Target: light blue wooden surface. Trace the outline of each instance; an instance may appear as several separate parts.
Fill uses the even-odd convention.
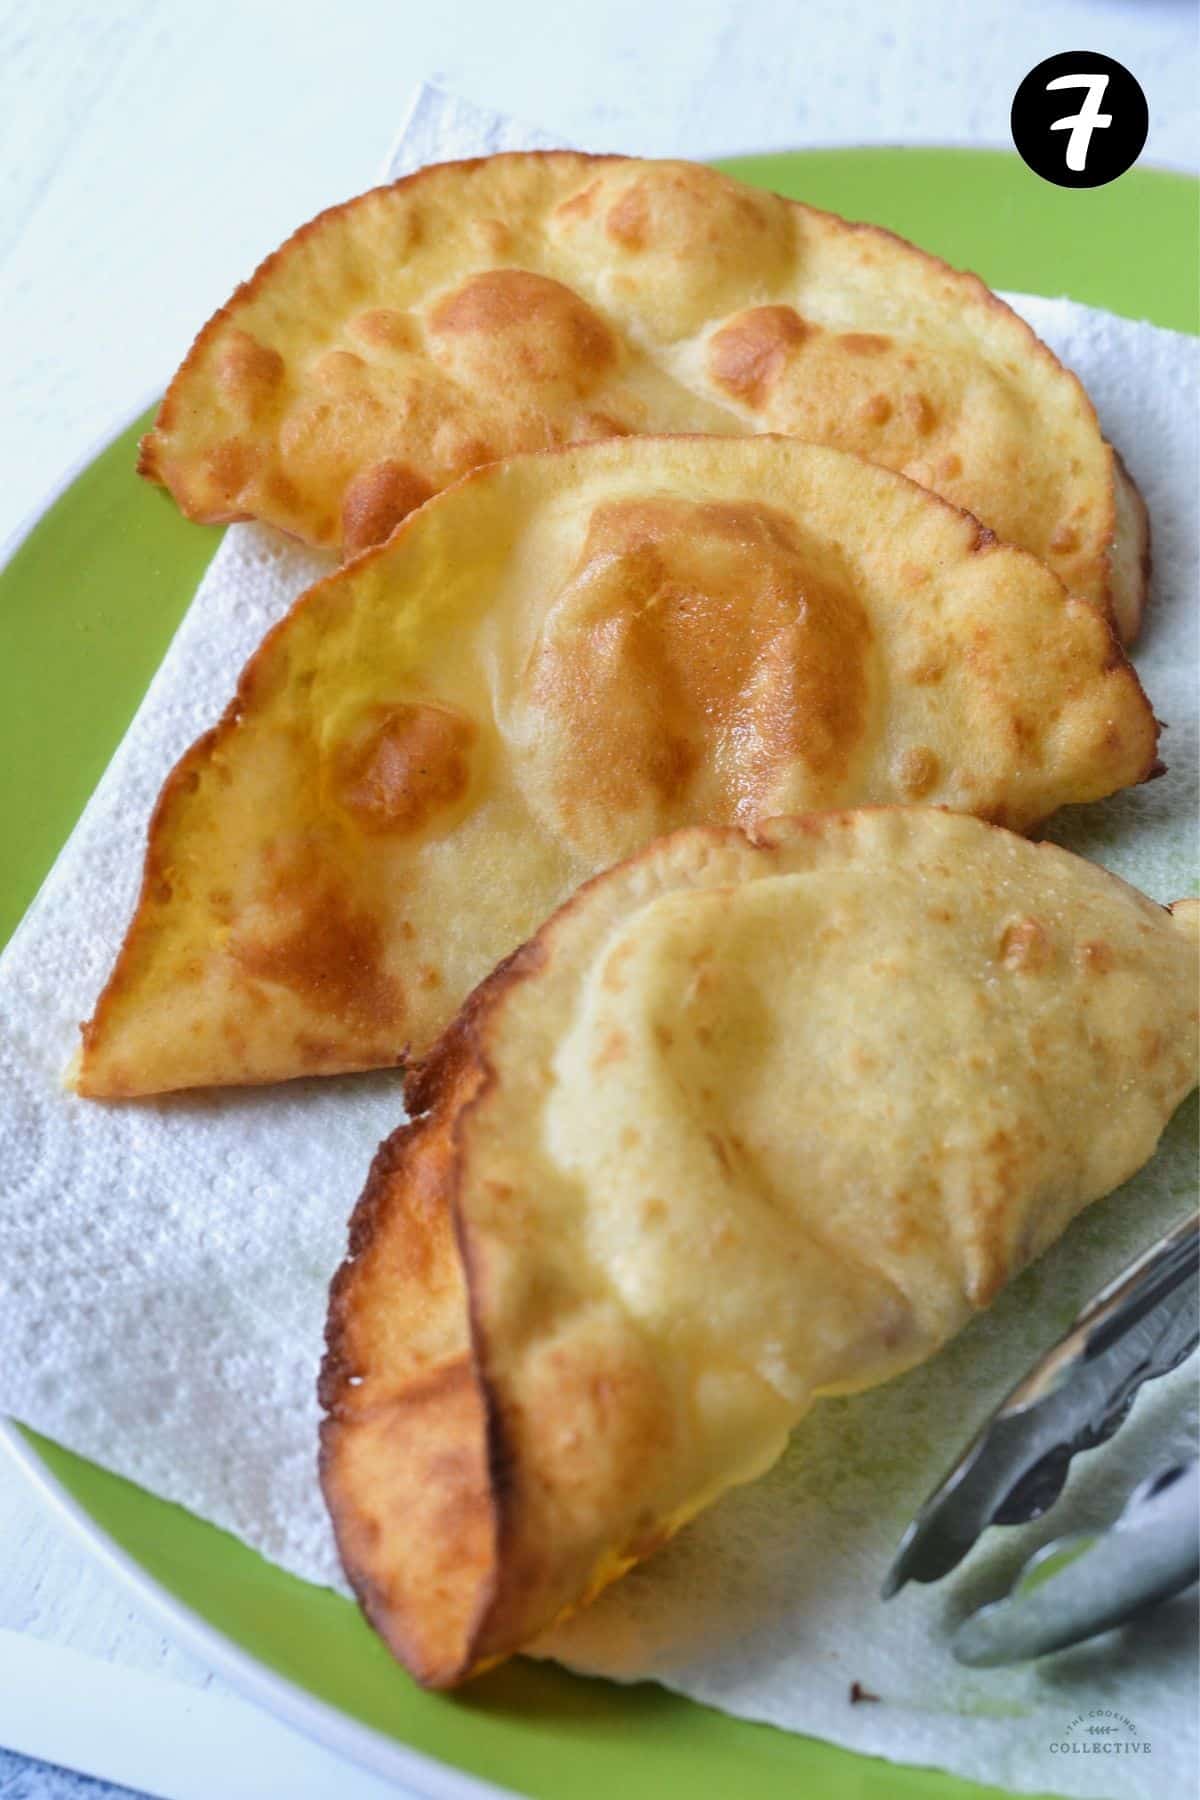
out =
[[[0,1748],[0,1800],[129,1800],[131,1790],[88,1778],[54,1766],[15,1755]]]

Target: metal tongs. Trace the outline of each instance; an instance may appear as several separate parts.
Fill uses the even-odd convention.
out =
[[[1073,1456],[1106,1442],[1124,1422],[1142,1385],[1177,1368],[1200,1342],[1200,1220],[1200,1214],[1185,1221],[1121,1273],[1080,1313],[1066,1334],[1009,1393],[922,1507],[906,1531],[882,1587],[887,1600],[909,1581],[935,1582],[960,1564],[987,1525],[1025,1523],[1046,1514],[1062,1492]],[[1096,1635],[1191,1585],[1200,1575],[1200,1471],[1194,1461],[1158,1471],[1134,1491],[1117,1521],[1107,1531],[1064,1538],[1045,1546],[1027,1563],[1010,1595],[965,1620],[953,1640],[954,1655],[965,1664],[984,1666],[1028,1660]]]

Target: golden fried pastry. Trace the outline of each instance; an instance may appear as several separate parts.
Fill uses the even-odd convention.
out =
[[[695,827],[659,841],[590,883],[480,987],[407,1087],[412,1121],[383,1144],[351,1224],[349,1257],[332,1286],[323,1377],[322,1480],[346,1570],[371,1621],[420,1682],[447,1687],[517,1649],[647,1554],[725,1490],[766,1470],[814,1398],[868,1388],[929,1357],[1084,1208],[1147,1162],[1172,1111],[1197,1080],[1198,902],[1164,910],[1097,866],[959,814],[899,808],[776,819],[751,833]]]
[[[170,776],[152,821],[141,900],[113,974],[85,1031],[78,1091],[108,1097],[390,1065],[427,1047],[478,981],[586,877],[682,823],[746,824],[781,811],[922,798],[1026,828],[1064,803],[1097,799],[1154,772],[1157,725],[1105,618],[1028,554],[998,544],[970,518],[898,475],[834,450],[763,437],[611,440],[482,469],[420,510],[386,544],[303,595],[245,668],[234,703]]]
[[[906,474],[972,512],[1000,536],[1041,556],[1073,592],[1110,611],[1127,642],[1135,634],[1145,595],[1149,548],[1145,507],[1102,435],[1087,393],[1026,325],[980,283],[888,233],[781,199],[694,164],[533,152],[435,166],[320,215],[275,252],[204,328],[172,383],[141,453],[141,472],[167,485],[188,517],[203,521],[262,518],[311,543],[353,552],[382,539],[413,508],[475,466],[515,453],[632,432],[787,433],[863,455]]]

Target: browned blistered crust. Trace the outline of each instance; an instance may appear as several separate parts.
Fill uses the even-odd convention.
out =
[[[481,1274],[457,1207],[461,1124],[495,1079],[485,1046],[488,1026],[514,988],[538,976],[556,923],[588,902],[589,893],[612,875],[608,870],[587,883],[473,992],[439,1041],[405,1078],[405,1104],[411,1119],[381,1145],[349,1224],[347,1257],[332,1282],[318,1394],[325,1415],[320,1428],[319,1474],[345,1571],[369,1621],[422,1686],[452,1688],[511,1653],[563,1611],[563,1570],[555,1566],[554,1547],[530,1541],[503,1421],[491,1384],[479,1316]],[[355,1388],[377,1347],[357,1340],[362,1292],[381,1280],[373,1257],[396,1236],[401,1213],[410,1261],[399,1275],[405,1289],[418,1282],[437,1307],[446,1355],[432,1367],[403,1371],[388,1404],[397,1442],[357,1454],[364,1434],[376,1438],[381,1408],[356,1406]],[[621,1548],[605,1581],[660,1546],[671,1533],[663,1529]],[[384,1535],[403,1560],[399,1578],[380,1579]],[[755,843],[755,834],[714,827],[704,834],[714,843]],[[386,1472],[382,1509],[364,1515],[364,1493]],[[653,861],[658,846],[650,844],[626,866]],[[567,1602],[577,1604],[587,1592],[581,1584]]]
[[[943,800],[959,755],[908,744],[894,766],[854,776],[869,720],[860,672],[886,617],[867,618],[835,567],[811,562],[794,530],[823,534],[815,504],[806,523],[762,502],[724,500],[725,465],[760,462],[764,476],[780,476],[783,463],[822,458],[900,496],[911,493],[930,514],[968,527],[953,556],[996,557],[1011,588],[1018,555],[961,509],[935,499],[915,482],[786,438],[632,440],[628,460],[648,465],[645,491],[592,507],[573,581],[587,583],[583,624],[546,637],[525,670],[530,704],[559,735],[536,776],[571,842],[577,880],[660,831],[691,820],[749,819],[779,809],[765,800],[794,760],[832,806],[853,799]],[[77,1089],[106,1099],[218,1081],[225,1085],[393,1065],[428,1046],[465,989],[410,929],[390,878],[383,897],[360,879],[435,812],[452,827],[456,809],[471,806],[471,747],[493,722],[464,715],[432,690],[418,704],[383,694],[325,753],[339,818],[354,820],[352,847],[284,864],[263,900],[274,923],[265,943],[247,941],[236,906],[223,915],[197,887],[194,870],[211,860],[214,884],[259,847],[256,840],[196,857],[196,824],[218,816],[241,738],[271,711],[294,645],[331,641],[306,620],[356,604],[349,590],[407,552],[410,535],[433,529],[442,508],[461,506],[505,482],[550,489],[558,471],[626,461],[626,449],[611,443],[549,451],[475,471],[377,545],[301,597],[251,658],[221,722],[189,751],[168,778],[150,824],[142,887],[130,929],[85,1033]],[[1159,773],[1154,720],[1138,681],[1103,614],[1065,595],[1062,645],[1040,626],[1037,675],[1067,695],[1096,690],[1091,749],[1048,761],[1052,801],[1095,797]],[[190,1013],[204,1017],[205,1050],[183,1058],[181,1030],[170,1024],[172,1063],[121,1046],[119,1027],[182,904],[203,908],[195,958],[227,957],[218,1017],[196,987]],[[1014,770],[1041,756],[1037,712],[985,608],[962,646],[1005,714],[996,750]],[[994,774],[954,805],[1026,831],[1054,806],[1019,804]],[[721,721],[744,715],[750,636],[765,647],[745,753],[715,758],[708,741]],[[262,832],[323,807],[309,761],[292,762],[295,805],[263,808]],[[675,501],[663,479],[668,469],[686,477],[693,447],[713,465],[697,500]],[[934,684],[943,679],[933,618],[921,627],[929,664],[897,670],[904,682]],[[703,656],[686,653],[687,594],[708,594]],[[643,604],[657,587],[684,596],[682,613]],[[806,604],[778,610],[778,591],[797,581]],[[1048,589],[1054,578],[1029,561],[1030,582]],[[587,672],[589,632],[599,632],[596,668]],[[173,888],[173,856],[192,887]],[[528,930],[556,892],[520,923]],[[570,581],[539,603],[570,597]],[[275,1003],[282,981],[291,1014]],[[279,742],[293,729],[281,715]],[[902,559],[894,580],[910,579]]]
[[[261,673],[276,639],[285,632],[290,613],[274,625],[240,675],[235,695],[216,724],[189,747],[166,779],[149,820],[142,879],[135,908],[115,962],[90,1018],[81,1023],[81,1058],[76,1081],[80,1092],[89,1092],[89,1056],[105,1039],[114,1016],[137,987],[140,969],[153,956],[156,918],[171,899],[170,848],[180,819],[219,751],[237,732],[243,716],[257,701]],[[373,966],[372,951],[378,931],[374,921],[344,917],[336,921],[327,950],[321,985],[350,996],[353,1010],[363,1014],[362,1061],[347,1060],[343,1043],[330,1056],[330,1046],[318,1039],[296,1040],[291,1065],[268,1078],[257,1068],[239,1068],[238,1045],[232,1042],[223,1085],[252,1084],[297,1073],[341,1072],[403,1064],[408,1046],[403,1027],[403,997],[393,991]],[[109,1070],[101,1098],[117,1098],[146,1091],[144,1085],[131,1077],[126,1085],[119,1071]],[[312,955],[312,941],[300,945],[300,955]],[[306,871],[314,886],[320,881],[319,870]],[[295,607],[316,592],[311,588]]]
[[[467,1320],[468,1304],[452,1240],[452,1212],[445,1188],[454,1181],[452,1113],[448,1122],[428,1120],[401,1128],[381,1147],[351,1224],[348,1258],[332,1287],[319,1398],[328,1415],[321,1429],[320,1477],[338,1532],[339,1549],[349,1578],[370,1621],[423,1684],[446,1686],[461,1673],[465,1646],[473,1643],[495,1591],[503,1484],[500,1457]],[[415,1447],[397,1466],[398,1481],[386,1495],[386,1513],[373,1517],[361,1506],[356,1468],[344,1454],[338,1423],[351,1402],[358,1363],[353,1347],[356,1266],[391,1223],[391,1213],[409,1188],[420,1197],[413,1205],[414,1277],[442,1291],[447,1333],[455,1339],[430,1370],[413,1370],[380,1412],[379,1427],[386,1433],[390,1411]],[[394,1592],[374,1574],[378,1541],[384,1533],[402,1534],[411,1546],[402,1592]]]
[[[771,411],[771,395],[793,345],[808,344],[836,370],[860,363],[911,361],[883,330],[832,331],[777,302],[728,313],[717,245],[693,225],[697,183],[730,208],[753,191],[696,165],[646,163],[567,152],[520,152],[433,166],[320,214],[274,252],[199,333],[141,447],[139,470],[170,488],[188,517],[214,522],[259,516],[312,542],[356,551],[391,530],[407,510],[475,464],[509,453],[600,435],[701,428],[728,431],[783,430],[850,448],[905,471],[986,517],[981,498],[965,489],[961,454],[924,459],[923,445],[937,418],[937,405],[923,392],[905,394],[910,426],[903,450],[833,437],[806,409],[821,375],[801,379],[799,411]],[[384,201],[400,223],[424,205],[440,206],[458,224],[479,204],[472,249],[462,251],[461,288],[435,297],[427,322],[441,343],[465,323],[473,342],[511,322],[512,297],[491,287],[523,281],[558,319],[557,362],[566,385],[551,393],[521,359],[537,358],[537,342],[514,344],[506,379],[481,411],[468,373],[457,426],[413,386],[413,414],[385,433],[377,416],[391,404],[386,383],[374,397],[357,353],[342,347],[295,368],[241,326],[263,296],[287,281],[296,259],[337,240]],[[606,266],[590,271],[585,285],[629,282],[621,258],[655,250],[653,206],[676,206],[679,229],[693,228],[686,272],[715,270],[709,386],[693,371],[691,396],[674,375],[654,400],[621,392],[619,363],[632,349],[608,302],[587,301],[557,279],[510,266],[523,252],[533,261],[546,220],[522,213],[524,169],[549,173],[556,218],[590,219],[596,175],[626,165],[642,173],[606,215]],[[1146,599],[1141,557],[1123,538],[1115,486],[1126,486],[1128,515],[1140,504],[1104,446],[1106,473],[1097,465],[1092,517],[1063,519],[1046,544],[1032,544],[1077,593],[1109,609],[1127,643]],[[927,296],[975,317],[1000,321],[1011,374],[1022,361],[1063,394],[1070,388],[1099,445],[1099,426],[1083,388],[1024,322],[978,280],[884,230],[789,201],[792,216],[810,230],[870,244],[905,268],[924,270]],[[346,424],[325,477],[325,491],[302,499],[290,450],[271,441],[271,408],[296,403],[290,381],[308,408],[366,406],[377,422]],[[363,342],[414,351],[414,369],[445,377],[412,334],[407,315],[376,306],[358,319]],[[210,414],[208,386],[215,379],[236,401],[242,423],[213,424],[209,438],[190,430],[199,413]],[[864,417],[881,430],[896,408],[881,392],[863,400]],[[481,174],[497,188],[477,201],[470,181]],[[643,302],[653,308],[661,298],[653,276]],[[435,456],[430,444],[443,425],[450,436]],[[328,341],[337,342],[343,321],[333,320]],[[511,204],[513,217],[486,216]],[[424,254],[419,233],[411,255]]]
[[[506,1018],[564,954],[573,922],[597,914],[609,919],[712,865],[716,884],[734,879],[745,853],[789,856],[802,841],[851,843],[864,822],[895,820],[901,833],[942,811],[881,807],[766,821],[753,831],[698,827],[652,843],[627,862],[592,879],[474,993],[437,1045],[408,1076],[405,1098],[412,1117],[381,1149],[351,1223],[349,1254],[332,1287],[322,1379],[321,1480],[346,1570],[372,1624],[420,1682],[452,1687],[518,1648],[665,1541],[684,1519],[646,1516],[596,1564],[581,1556],[591,1490],[567,1486],[550,1514],[562,1531],[549,1542],[522,1454],[532,1438],[522,1391],[497,1374],[504,1348],[487,1256],[480,1259],[465,1203],[467,1170],[480,1141],[466,1139],[476,1112],[503,1099]],[[986,1307],[1012,1275],[1063,1230],[1070,1214],[1022,1192],[1022,1148],[999,1130],[980,1149],[991,1160],[1001,1206],[982,1188],[957,1226],[965,1249],[966,1308]],[[1131,1057],[1165,1119],[1196,1076],[1186,1044],[1197,1014],[1181,996],[1180,1040],[1170,1055],[1162,1032],[1142,1032]],[[1054,939],[1037,917],[1021,915],[1005,924],[999,903],[995,956],[1013,980],[1054,980]],[[653,1445],[671,1431],[668,1402],[651,1364],[619,1404],[639,1412],[623,1452],[633,1481]],[[1081,865],[1132,909],[1131,942],[1142,941],[1165,909],[1192,934],[1200,902],[1159,909],[1118,879]],[[414,1369],[408,1349],[415,1293],[431,1296],[439,1329],[417,1318],[421,1338],[437,1337],[441,1359]],[[1075,965],[1086,983],[1104,983],[1120,960],[1110,943],[1089,939],[1074,945]],[[904,1367],[932,1352],[937,1343],[908,1336],[903,1300],[894,1329]],[[929,866],[948,877],[954,838],[979,826],[961,819]],[[1038,845],[1025,853],[1063,863],[1063,851]],[[619,890],[630,898],[609,913],[604,905]],[[429,1580],[430,1565],[450,1571],[438,1585]],[[471,1169],[476,1194],[488,1172]],[[566,1402],[559,1423],[575,1416]],[[520,1209],[519,1192],[503,1203]]]
[[[483,1638],[495,1636],[502,1549],[511,1527],[505,1442],[480,1358],[471,1300],[472,1263],[456,1214],[456,1142],[461,1115],[487,1086],[491,1074],[478,1042],[477,1024],[513,984],[534,974],[543,957],[536,938],[509,957],[470,998],[430,1055],[410,1072],[404,1093],[412,1122],[398,1129],[380,1148],[350,1223],[347,1257],[331,1287],[318,1399],[326,1415],[321,1424],[319,1474],[347,1575],[369,1620],[420,1682],[431,1687],[454,1686],[479,1665]],[[431,1367],[410,1372],[389,1401],[397,1427],[420,1452],[390,1461],[397,1478],[386,1494],[386,1515],[364,1521],[360,1471],[351,1456],[364,1423],[353,1392],[364,1350],[356,1344],[356,1301],[375,1244],[395,1232],[397,1209],[406,1203],[411,1260],[405,1275],[435,1296],[443,1321],[444,1355]],[[378,1543],[383,1532],[402,1536],[408,1548],[402,1580],[389,1586],[378,1578]]]
[[[1108,551],[1113,620],[1121,644],[1131,645],[1139,634],[1149,596],[1153,567],[1151,522],[1145,501],[1124,460],[1114,446],[1114,527]],[[1123,525],[1120,515],[1127,514]]]
[[[171,896],[164,849],[173,828],[176,809],[195,791],[199,771],[205,767],[221,738],[236,729],[250,673],[249,665],[239,683],[238,693],[226,709],[218,725],[203,733],[185,752],[166,779],[148,822],[142,879],[134,911],[116,959],[89,1019],[80,1023],[81,1047],[84,1059],[103,1039],[113,1012],[136,983],[137,966],[148,947],[141,940],[141,926],[153,917],[153,909]]]

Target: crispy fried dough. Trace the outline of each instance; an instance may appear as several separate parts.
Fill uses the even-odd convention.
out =
[[[835,450],[763,437],[613,440],[490,466],[428,503],[382,547],[303,595],[245,668],[234,704],[169,777],[151,824],[142,897],[122,951],[84,1036],[78,1091],[103,1098],[387,1065],[426,1048],[473,986],[585,878],[659,834],[687,823],[748,823],[786,810],[921,799],[1026,828],[1063,804],[1100,798],[1155,771],[1156,722],[1105,618],[1026,553],[999,545],[970,518],[903,478]]]
[[[293,235],[206,325],[172,383],[138,465],[198,521],[260,517],[312,543],[353,552],[382,539],[410,509],[475,466],[509,454],[622,433],[781,431],[860,454],[916,478],[1049,563],[1071,591],[1110,611],[1126,642],[1135,634],[1145,598],[1148,544],[1145,508],[1105,442],[1084,389],[1018,317],[979,282],[890,234],[749,188],[701,165],[535,152],[438,165],[324,213]]]
[[[346,1570],[373,1624],[421,1682],[450,1686],[522,1645],[650,1551],[724,1490],[765,1470],[815,1397],[870,1387],[929,1357],[1084,1208],[1147,1162],[1172,1111],[1197,1080],[1198,902],[1165,911],[1097,866],[966,817],[927,809],[885,809],[774,820],[752,834],[698,828],[659,841],[587,885],[475,993],[407,1089],[412,1120],[382,1146],[352,1222],[349,1257],[332,1286],[323,1377],[322,1479]]]

